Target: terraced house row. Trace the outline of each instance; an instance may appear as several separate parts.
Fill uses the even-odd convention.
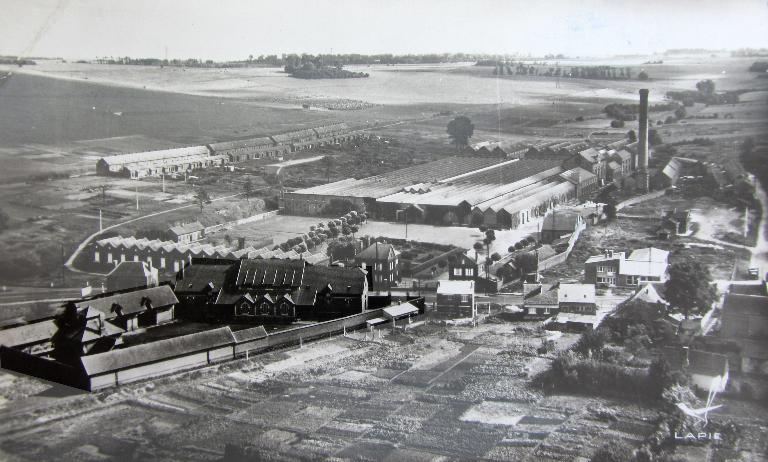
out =
[[[212,143],[205,145],[114,155],[101,158],[97,161],[96,170],[98,175],[140,178],[149,176],[172,175],[199,169],[263,158],[280,158],[284,155],[321,146],[345,142],[363,137],[365,133],[351,128],[345,123],[337,123],[267,136]]]

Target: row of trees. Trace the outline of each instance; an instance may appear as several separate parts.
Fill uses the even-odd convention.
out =
[[[365,78],[369,77],[369,73],[359,72],[353,72],[342,69],[342,65],[338,64],[334,67],[325,66],[321,65],[317,65],[312,62],[307,62],[300,66],[296,66],[291,63],[285,66],[284,70],[292,76],[297,78],[310,79],[330,79],[353,78]]]
[[[507,63],[495,63],[493,70],[493,75],[519,75],[572,78],[593,79],[620,79],[627,80],[632,78],[633,72],[630,67],[594,66],[574,66],[569,69],[562,68],[558,66],[537,66],[520,62],[516,63]],[[646,71],[642,70],[637,75],[637,80],[647,80],[648,78]]]

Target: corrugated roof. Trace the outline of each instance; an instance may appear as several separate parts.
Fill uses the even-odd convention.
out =
[[[93,376],[172,358],[192,353],[232,344],[236,342],[232,332],[228,326],[215,329],[172,338],[126,348],[80,357],[82,366],[88,376]]]
[[[187,292],[203,292],[210,283],[211,290],[220,290],[227,280],[228,273],[232,271],[238,261],[236,260],[217,260],[216,263],[209,261],[205,262],[193,260],[192,264],[185,267],[183,274],[183,278],[176,283],[176,291],[180,293]]]

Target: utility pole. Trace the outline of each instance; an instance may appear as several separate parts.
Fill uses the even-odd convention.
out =
[[[138,188],[136,184],[135,188],[136,206],[136,210],[139,211],[139,203]]]
[[[162,192],[165,193],[165,186],[164,177],[164,173],[161,173],[162,185]]]
[[[103,231],[103,225],[102,214],[102,210],[100,207],[99,212],[99,230],[100,232]]]

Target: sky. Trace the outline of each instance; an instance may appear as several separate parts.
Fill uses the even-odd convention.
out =
[[[214,59],[244,59],[251,55],[293,53],[432,53],[455,52],[499,54],[536,54],[561,53],[573,57],[645,54],[677,48],[734,49],[744,47],[768,47],[768,0],[357,0],[0,0],[0,55],[41,56],[90,59],[105,56],[156,57]]]

